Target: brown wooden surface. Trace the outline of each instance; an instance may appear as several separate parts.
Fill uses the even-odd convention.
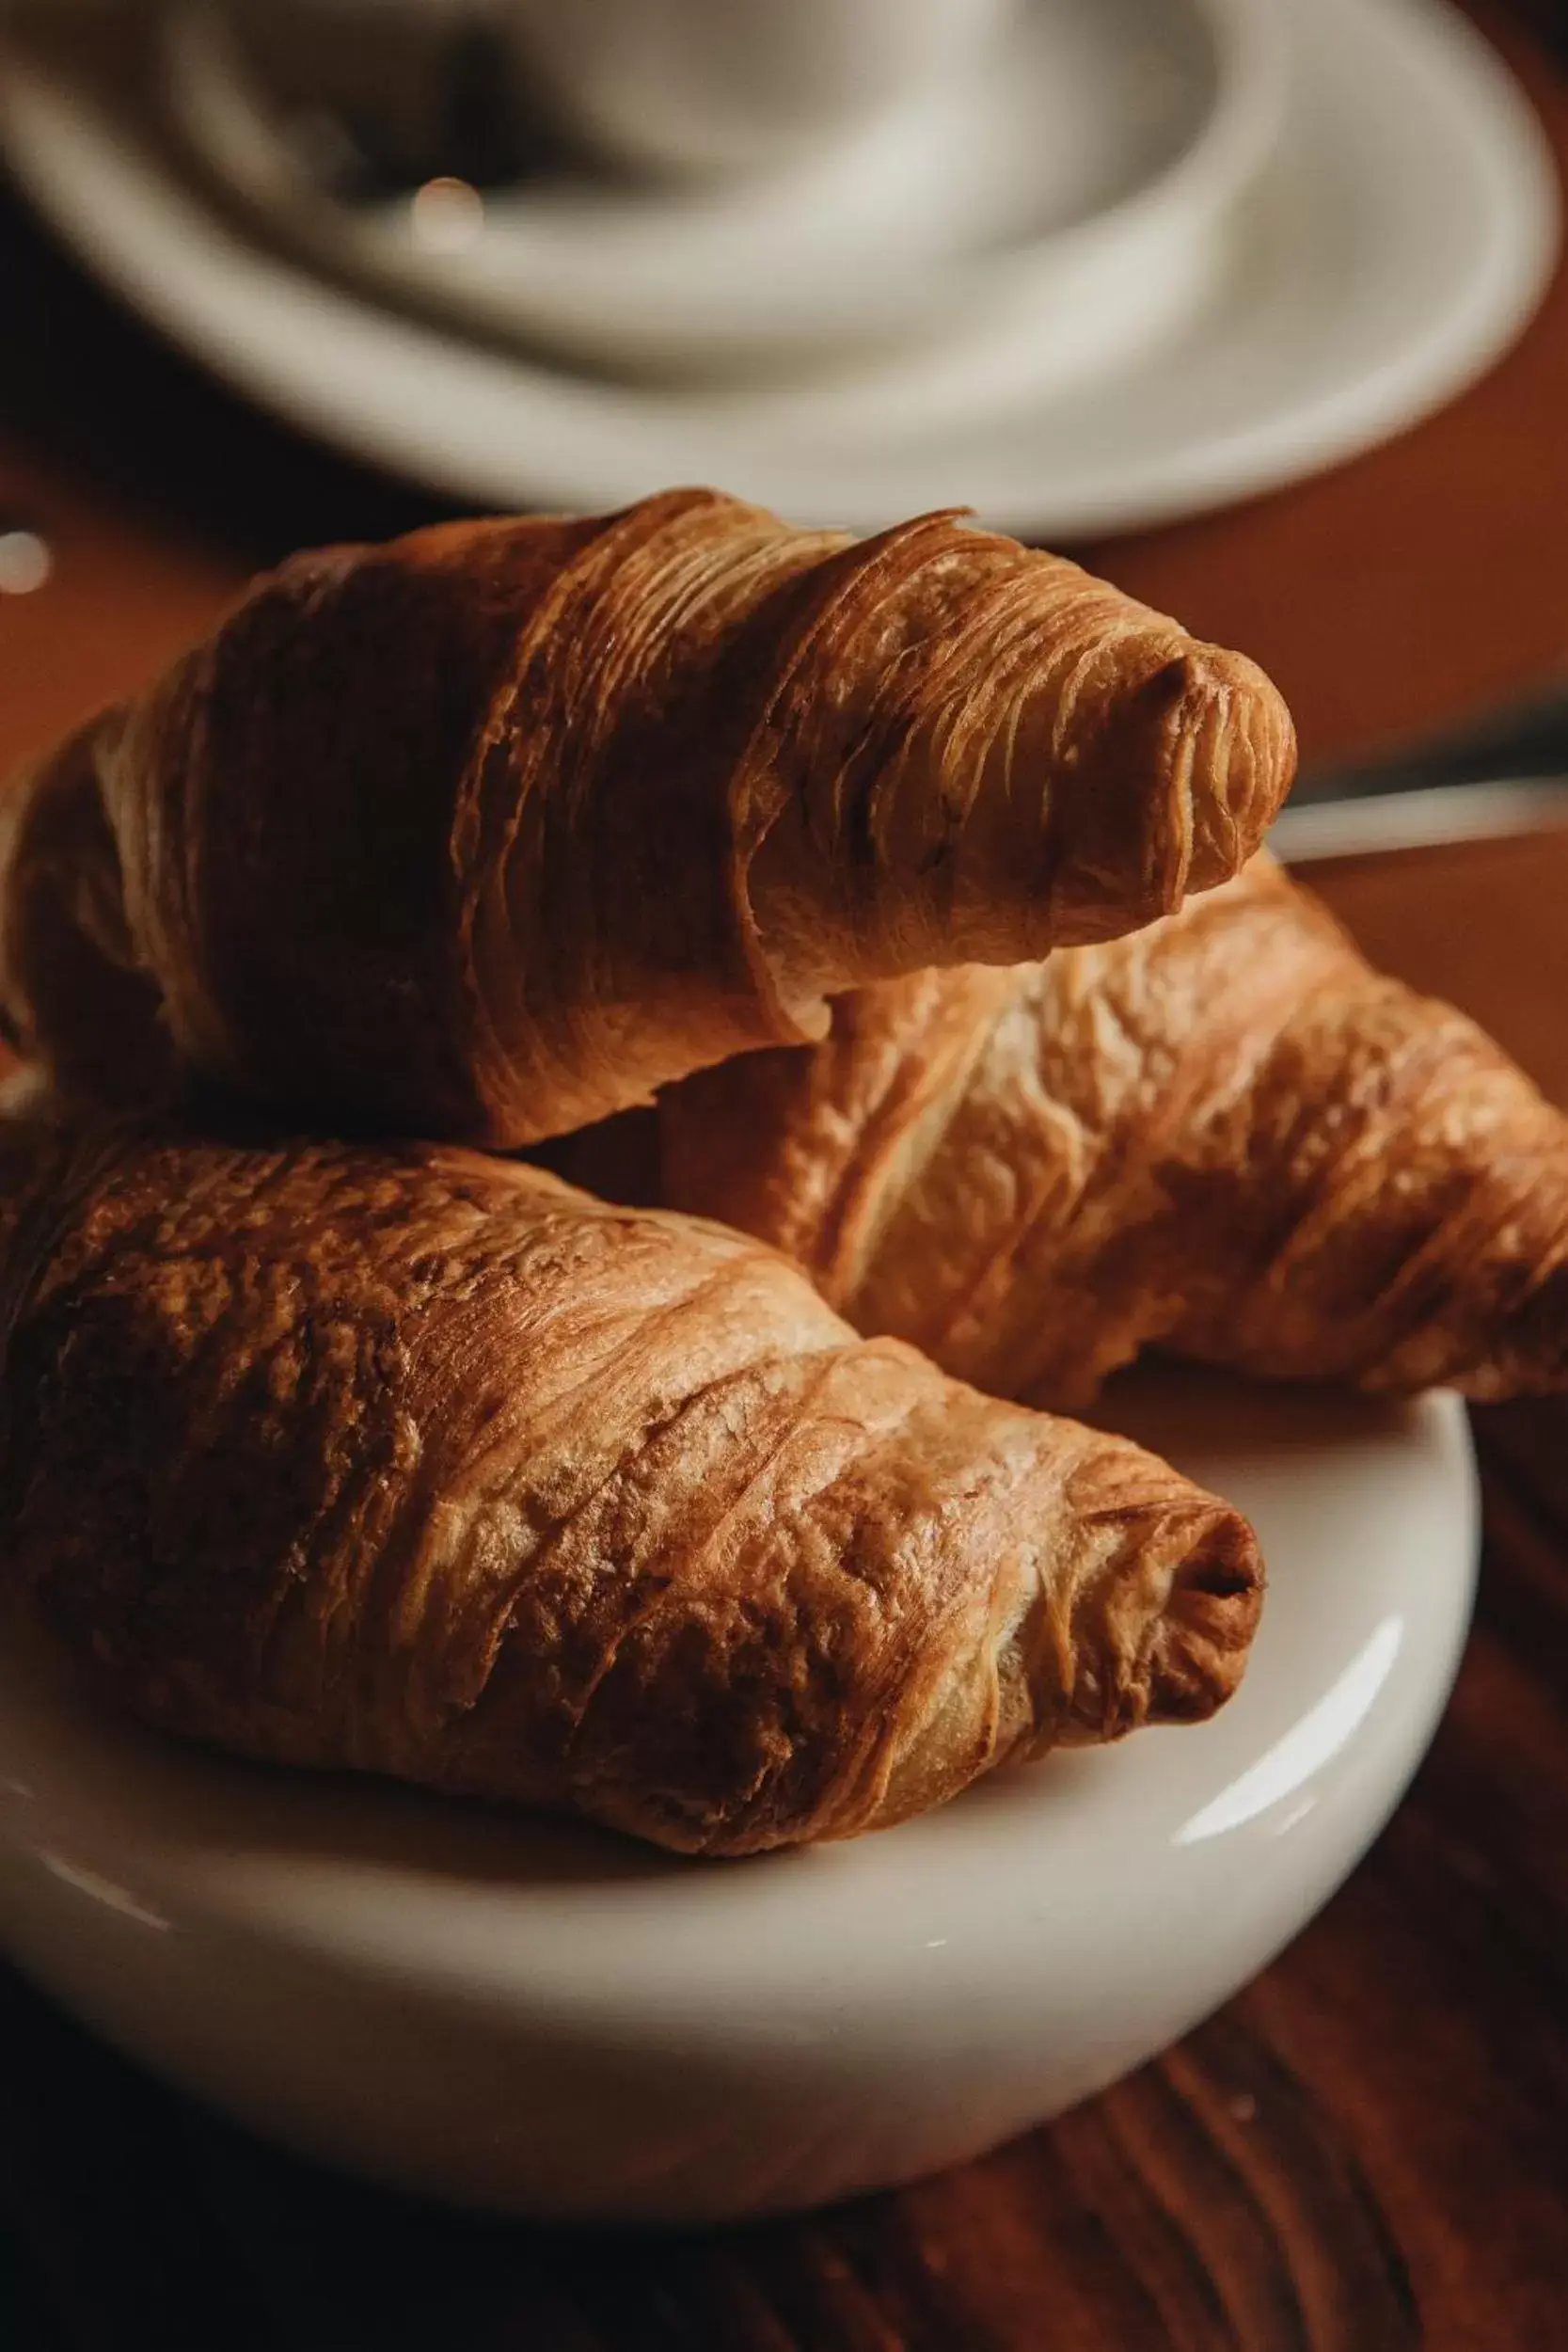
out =
[[[0,1971],[0,2348],[160,2347],[576,2352],[1554,2352],[1568,2345],[1568,1411],[1543,1406],[1480,1416],[1488,1550],[1478,1622],[1449,1717],[1412,1792],[1369,1859],[1292,1949],[1217,2018],[1110,2095],[964,2171],[808,2220],[704,2237],[618,2243],[453,2219],[314,2174],[155,2087]],[[1445,414],[1354,466],[1238,512],[1091,551],[1127,584],[1261,656],[1294,697],[1309,753],[1358,746],[1452,716],[1568,660],[1568,278],[1517,352]],[[398,528],[427,510],[420,500],[264,425],[100,300],[15,206],[0,206],[0,503],[49,533],[58,568],[38,596],[0,601],[0,767],[137,676],[218,609],[248,565],[300,541]],[[1382,961],[1478,1010],[1560,1099],[1568,1102],[1568,835],[1341,867],[1325,889]],[[1505,33],[1568,157],[1568,81]]]

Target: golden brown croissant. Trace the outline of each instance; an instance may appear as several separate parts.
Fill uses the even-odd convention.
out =
[[[828,996],[856,983],[953,961],[1006,961],[1136,927],[1234,872],[1259,842],[1291,778],[1290,717],[1261,673],[1063,562],[937,514],[857,543],[840,532],[802,532],[716,492],[683,491],[604,517],[456,523],[379,548],[328,549],[289,563],[136,704],[94,722],[19,787],[0,825],[0,1010],[14,1040],[66,1089],[132,1102],[160,1089],[173,1051],[208,1076],[329,1117],[507,1145],[570,1131],[732,1052],[822,1035]]]
[[[790,1251],[858,1328],[909,1338],[951,1372],[999,1393],[1082,1406],[1109,1373],[1152,1343],[1250,1373],[1406,1391],[1446,1383],[1483,1399],[1559,1388],[1568,1382],[1568,1122],[1469,1020],[1375,973],[1318,902],[1261,858],[1238,881],[1140,935],[1008,971],[968,969],[919,975],[846,996],[819,1049],[747,1057],[672,1089],[662,1100],[658,1188],[671,1204],[725,1217]],[[615,1123],[576,1148],[575,1167],[614,1186]]]
[[[569,1810],[681,1850],[728,1853],[879,1828],[941,1801],[1001,1761],[1213,1710],[1241,1675],[1261,1583],[1253,1535],[1236,1513],[1127,1441],[980,1397],[895,1342],[860,1342],[788,1263],[750,1239],[672,1215],[611,1210],[539,1171],[461,1150],[108,1132],[74,1138],[16,1124],[0,1139],[0,1519],[8,1571],[121,1699],[151,1723],[270,1760],[384,1772],[442,1788]]]

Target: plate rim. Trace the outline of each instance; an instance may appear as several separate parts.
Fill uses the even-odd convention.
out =
[[[1275,142],[1285,96],[1283,0],[1176,0],[1205,39],[1216,72],[1212,101],[1191,137],[1138,182],[1080,219],[982,255],[968,283],[955,255],[905,251],[898,277],[856,294],[854,336],[863,356],[886,358],[930,336],[933,320],[961,315],[979,324],[1001,306],[1065,291],[1081,305],[1094,298],[1088,280],[1097,269],[1126,274],[1141,260],[1145,275],[1126,294],[1146,302],[1179,232],[1193,240],[1212,235],[1256,181]],[[760,335],[751,313],[733,319],[734,285],[718,297],[700,291],[681,334],[691,348],[669,338],[659,292],[644,299],[623,262],[612,326],[568,291],[531,301],[527,290],[508,321],[498,291],[481,278],[453,293],[440,286],[436,265],[416,252],[401,258],[386,224],[327,200],[314,207],[295,191],[268,196],[254,170],[226,169],[202,121],[202,85],[223,80],[251,119],[260,112],[242,61],[223,55],[228,40],[212,0],[164,0],[158,25],[172,118],[209,174],[231,192],[260,227],[280,211],[295,218],[295,233],[337,259],[372,297],[378,281],[392,294],[447,308],[457,339],[526,352],[530,333],[546,354],[581,352],[593,363],[677,367],[704,351],[757,366],[772,352],[786,364],[800,350],[833,354],[832,340],[845,326],[842,284],[829,311],[796,317]],[[259,134],[286,167],[286,141],[266,128]],[[628,297],[635,316],[628,339],[624,323]],[[755,288],[759,310],[777,298]]]
[[[1441,1719],[1467,1635],[1479,1548],[1478,1482],[1467,1420],[1458,1397],[1436,1393],[1401,1406],[1264,1391],[1262,1409],[1281,1429],[1243,1442],[1265,1480],[1312,1480],[1335,1452],[1353,1483],[1418,1476],[1429,1507],[1441,1496],[1447,1551],[1417,1618],[1389,1642],[1386,1618],[1352,1584],[1333,1615],[1328,1650],[1308,1670],[1331,1680],[1280,1702],[1300,1657],[1273,1645],[1261,1724],[1242,1705],[1257,1676],[1210,1725],[1148,1728],[1109,1750],[1074,1751],[988,1779],[931,1814],[863,1839],[727,1862],[672,1855],[573,1821],[518,1815],[375,1778],[289,1772],[176,1743],[94,1706],[59,1647],[45,1634],[8,1647],[0,1682],[46,1667],[30,1720],[0,1726],[0,1844],[12,1864],[39,1863],[92,1902],[245,1936],[327,1969],[418,1982],[427,1997],[487,2000],[503,2015],[562,2007],[582,2017],[619,2014],[620,1962],[586,1967],[578,1957],[585,1924],[610,1936],[641,1931],[651,1978],[671,1984],[693,1969],[694,2031],[725,2008],[724,1969],[710,1964],[709,1938],[725,1947],[738,1921],[779,1931],[746,1994],[769,1981],[782,2012],[817,2004],[823,1938],[847,2016],[897,1998],[932,1964],[891,1914],[850,1963],[832,1931],[918,1882],[916,1910],[931,1882],[933,1935],[970,1886],[993,1939],[944,1962],[958,1979],[1010,1980],[1009,1951],[1037,1898],[996,1868],[1041,1836],[1058,1855],[1105,1832],[1163,1745],[1178,1767],[1157,1777],[1168,1820],[1139,1818],[1138,1842],[1197,1899],[1223,1893],[1243,1855],[1317,1889],[1309,1913],[1386,1820]],[[1259,1801],[1234,1802],[1237,1790],[1332,1701],[1321,1741]],[[1226,1450],[1217,1433],[1229,1383],[1193,1382],[1199,1420],[1175,1451]],[[103,1803],[71,1773],[117,1756],[129,1769]],[[526,1966],[499,1941],[476,1966],[474,1940],[503,1927],[531,1941]],[[1101,1910],[1138,1905],[1142,1883],[1112,1871]],[[1145,1442],[1180,1425],[1168,1407],[1134,1431]],[[520,1856],[516,1877],[474,1863],[494,1849]],[[1196,1788],[1206,1813],[1231,1806],[1210,1831],[1187,1813]],[[426,1915],[407,1902],[433,1879]],[[1359,1673],[1360,1696],[1333,1699]],[[453,1857],[435,1872],[430,1848]],[[135,1819],[148,1786],[153,1809]]]
[[[646,401],[478,353],[297,277],[219,226],[119,137],[98,135],[12,35],[0,40],[0,140],[23,186],[90,268],[209,369],[272,411],[343,451],[465,503],[591,506],[619,503],[664,479],[689,476],[693,429],[676,408],[651,419]],[[1497,207],[1511,219],[1512,248],[1495,256],[1487,281],[1452,291],[1422,340],[1370,381],[1350,375],[1305,415],[1271,419],[1162,461],[1164,469],[1108,468],[1075,490],[1017,478],[1009,491],[974,500],[984,516],[1030,535],[1075,538],[1153,524],[1231,503],[1344,459],[1439,405],[1480,374],[1515,336],[1540,298],[1557,246],[1560,197],[1544,130],[1500,58],[1447,0],[1316,0],[1294,18],[1298,38],[1324,44],[1358,39],[1402,57],[1465,116]],[[801,519],[878,528],[893,510],[932,502],[911,479],[905,498],[878,489],[858,507],[839,472],[813,505],[810,464],[771,500]],[[333,382],[287,352],[291,336],[308,345],[335,319],[343,343],[359,347],[354,383]],[[197,303],[161,266],[191,240],[192,224],[210,247],[206,295]],[[708,418],[713,473],[745,469],[748,454]],[[405,370],[406,395],[388,404],[385,384]],[[88,192],[106,171],[113,202]],[[465,422],[451,425],[457,382]],[[929,453],[914,452],[907,469],[917,475]],[[786,427],[775,423],[771,447],[784,449]],[[953,469],[938,455],[939,490]]]

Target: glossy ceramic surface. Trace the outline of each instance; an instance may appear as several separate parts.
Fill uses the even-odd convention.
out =
[[[63,1665],[33,1637],[8,1639],[0,1657],[0,1923],[20,1963],[111,2040],[265,2132],[344,2167],[456,2200],[535,2215],[691,2221],[809,2203],[944,2165],[1048,2116],[1140,2062],[1222,2001],[1299,1930],[1354,1864],[1396,1801],[1442,1709],[1467,1621],[1476,1538],[1474,1472],[1461,1407],[1442,1397],[1402,1409],[1188,1377],[1118,1397],[1115,1418],[1246,1507],[1263,1537],[1273,1582],[1244,1688],[1220,1718],[999,1776],[927,1820],[849,1845],[718,1866],[675,1861],[602,1835],[482,1811],[396,1788],[270,1772],[167,1744],[84,1705]]]
[[[499,0],[495,20],[511,29],[526,72],[540,79],[561,111],[602,152],[644,171],[748,175],[795,157],[907,103],[942,80],[961,73],[1021,0]]]
[[[1059,376],[1091,372],[1155,340],[1215,277],[1232,211],[1275,146],[1284,96],[1279,0],[1031,0],[974,72],[938,77],[928,94],[792,168],[714,188],[652,187],[558,169],[525,184],[433,206],[425,195],[377,204],[335,200],[305,166],[213,0],[179,0],[165,19],[165,51],[173,112],[214,180],[309,259],[395,305],[414,301],[464,332],[689,381],[734,370],[801,370],[910,342],[1059,348]]]
[[[708,480],[800,519],[873,528],[925,506],[970,502],[991,521],[1044,537],[1099,532],[1199,510],[1295,478],[1378,439],[1454,392],[1512,340],[1537,299],[1556,248],[1556,183],[1533,114],[1479,36],[1439,0],[1306,0],[1287,9],[1289,88],[1281,144],[1219,287],[1141,358],[1050,389],[1063,354],[1023,313],[1011,343],[955,342],[806,387],[707,392],[617,385],[467,342],[292,268],[191,197],[136,120],[85,108],[78,91],[14,45],[0,60],[0,147],[34,199],[93,268],[151,319],[253,397],[348,450],[475,502],[607,507],[676,481]]]

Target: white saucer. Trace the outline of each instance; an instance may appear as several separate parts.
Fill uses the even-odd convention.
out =
[[[1275,143],[1285,90],[1280,0],[1028,0],[994,56],[863,135],[761,182],[667,185],[602,182],[566,170],[461,203],[334,201],[305,164],[225,15],[208,0],[173,0],[163,25],[167,90],[175,119],[212,175],[303,256],[397,306],[412,299],[461,329],[610,367],[699,378],[717,370],[780,371],[917,339],[1016,342],[1022,318],[1033,348],[1056,344],[1064,375],[1119,361],[1158,338],[1214,278],[1222,231]]]
[[[0,1923],[21,1965],[109,2039],[265,2132],[372,2178],[531,2215],[696,2221],[810,2203],[947,2164],[1043,2119],[1140,2062],[1228,1996],[1301,1928],[1358,1858],[1402,1790],[1443,1707],[1468,1620],[1477,1520],[1472,1460],[1462,1408],[1437,1396],[1405,1409],[1204,1380],[1122,1396],[1117,1416],[1244,1506],[1260,1531],[1273,1581],[1243,1689],[1218,1719],[998,1776],[936,1815],[854,1844],[727,1865],[680,1862],[596,1833],[485,1812],[394,1788],[268,1772],[165,1743],[86,1707],[38,1637],[0,1645]]]
[[[680,481],[708,480],[795,516],[870,528],[935,503],[970,502],[990,519],[1037,536],[1068,538],[1194,512],[1296,478],[1389,434],[1454,392],[1510,342],[1537,300],[1556,248],[1556,181],[1535,118],[1480,36],[1440,0],[1302,0],[1288,10],[1291,86],[1282,145],[1232,279],[1208,313],[1133,367],[1046,400],[1026,336],[1001,369],[989,350],[973,369],[963,346],[821,389],[716,396],[603,385],[456,340],[292,271],[196,202],[132,124],[107,121],[9,35],[0,56],[0,145],[24,185],[91,267],[170,335],[265,405],[355,453],[474,503],[597,508]]]

